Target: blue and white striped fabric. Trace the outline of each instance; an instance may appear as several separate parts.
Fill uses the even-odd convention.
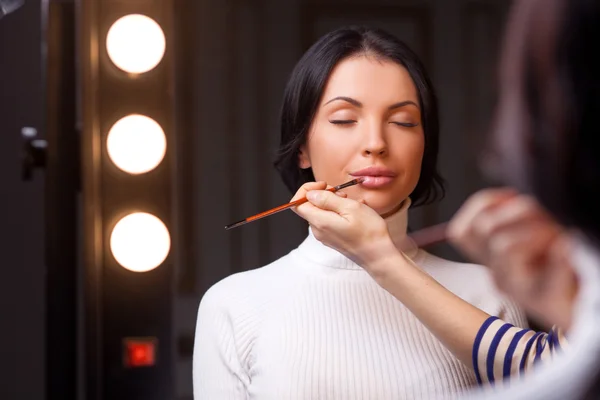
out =
[[[473,348],[472,360],[476,378],[480,384],[501,385],[506,385],[509,378],[519,377],[526,373],[537,362],[550,359],[568,345],[566,340],[559,328],[554,327],[547,333],[518,328],[495,317],[490,317],[484,323],[476,336]]]

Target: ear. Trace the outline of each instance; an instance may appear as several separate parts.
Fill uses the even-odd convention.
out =
[[[305,145],[304,145],[300,147],[298,158],[298,164],[301,169],[307,169],[311,167],[311,164],[309,156]]]

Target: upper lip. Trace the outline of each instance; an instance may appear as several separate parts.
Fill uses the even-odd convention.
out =
[[[370,176],[379,176],[392,177],[396,175],[395,173],[387,168],[379,166],[372,166],[356,171],[350,173],[351,176],[359,177]]]

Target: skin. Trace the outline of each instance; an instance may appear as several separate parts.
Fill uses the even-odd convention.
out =
[[[325,181],[332,185],[337,185],[353,179],[351,173],[372,166],[386,167],[396,175],[390,184],[380,188],[368,189],[362,186],[354,186],[346,190],[348,197],[364,202],[382,216],[395,212],[414,189],[419,179],[424,147],[424,137],[416,88],[409,74],[405,68],[393,62],[381,60],[369,55],[360,55],[341,61],[333,70],[327,83],[316,114],[312,122],[307,142],[301,149],[298,163],[302,169],[312,167],[316,180]]]

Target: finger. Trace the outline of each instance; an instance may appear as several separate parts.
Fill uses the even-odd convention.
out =
[[[573,248],[573,239],[572,234],[568,231],[561,231],[559,235],[555,239],[551,245],[549,253],[549,258],[556,261],[557,264],[570,265]]]
[[[543,223],[536,222],[531,224],[522,225],[515,228],[502,231],[495,235],[489,243],[489,257],[485,262],[492,271],[494,276],[504,288],[517,287],[519,282],[531,281],[539,278],[540,274],[548,274],[549,261],[549,249],[554,238],[548,234]]]
[[[512,199],[493,209],[483,213],[472,222],[468,248],[472,252],[479,252],[478,261],[485,263],[491,262],[490,258],[506,259],[510,254],[511,261],[521,257],[520,262],[532,264],[540,263],[536,259],[549,252],[553,241],[561,234],[561,227],[556,223],[531,199],[524,197]],[[477,245],[477,249],[472,248]]]
[[[529,297],[531,299],[536,297],[534,292],[546,284],[544,277],[548,274],[548,268],[533,268],[529,261],[524,258],[516,257],[509,261],[505,260],[498,260],[492,261],[489,265],[494,278],[503,291],[512,296],[522,299]]]
[[[488,189],[480,191],[471,196],[463,205],[451,220],[448,227],[448,234],[451,240],[455,239],[459,240],[464,237],[468,236],[469,230],[474,219],[483,212],[492,208],[518,194],[511,188],[501,188],[499,189]]]
[[[359,204],[357,201],[350,199],[337,196],[335,194],[328,191],[318,190],[313,191],[308,191],[306,197],[310,203],[324,210],[332,211],[342,216],[349,214],[358,208]]]
[[[347,222],[345,219],[338,214],[336,212],[322,209],[308,202],[296,207],[295,213],[307,221],[314,229],[321,230],[329,228],[336,228]],[[337,196],[331,194],[335,197]]]
[[[315,182],[308,182],[302,185],[294,195],[290,201],[290,203],[295,201],[306,197],[306,193],[311,190],[321,190],[326,188],[327,184],[323,181],[319,181]],[[297,207],[292,207],[291,210],[298,215],[297,211]]]
[[[347,194],[345,192],[341,191],[338,191],[334,193],[336,194],[336,195],[341,197],[343,198],[347,198]]]
[[[549,241],[545,235],[538,235],[539,227],[528,227],[507,230],[495,235],[489,243],[489,256],[488,265],[496,265],[504,270],[509,274],[518,270],[529,270],[541,264],[545,264],[548,252]]]
[[[507,188],[500,189],[489,189],[478,192],[469,198],[450,222],[448,228],[448,233],[449,241],[462,253],[472,260],[480,263],[487,259],[487,247],[485,242],[487,237],[479,235],[475,228],[475,222],[503,202],[509,200],[518,194],[513,189]]]
[[[305,197],[307,192],[311,190],[323,190],[327,188],[327,184],[325,182],[321,181],[316,181],[318,182],[309,182],[302,185],[298,190],[290,201],[291,202],[292,202]]]
[[[500,232],[493,237],[489,242],[488,246],[490,250],[490,254],[492,258],[500,260],[512,260],[511,264],[528,263],[539,257],[540,254],[545,254],[549,250],[547,245],[549,240],[548,235],[544,231],[544,227],[539,226],[531,226],[517,227]]]
[[[558,226],[534,199],[528,196],[518,196],[503,203],[485,213],[474,222],[474,226],[479,234],[490,236],[496,232],[514,227],[537,223],[545,223],[547,229],[555,233],[558,229]]]
[[[523,245],[527,246],[522,249],[522,255],[531,258],[535,255],[548,250],[549,244],[561,231],[560,226],[554,222],[536,200],[529,196],[518,195],[486,208],[473,218],[467,230],[462,232],[462,236],[454,237],[453,242],[458,243],[458,247],[471,258],[481,263],[489,264],[493,258],[505,258],[507,254],[513,254],[511,259],[515,259],[514,251],[507,247]]]

